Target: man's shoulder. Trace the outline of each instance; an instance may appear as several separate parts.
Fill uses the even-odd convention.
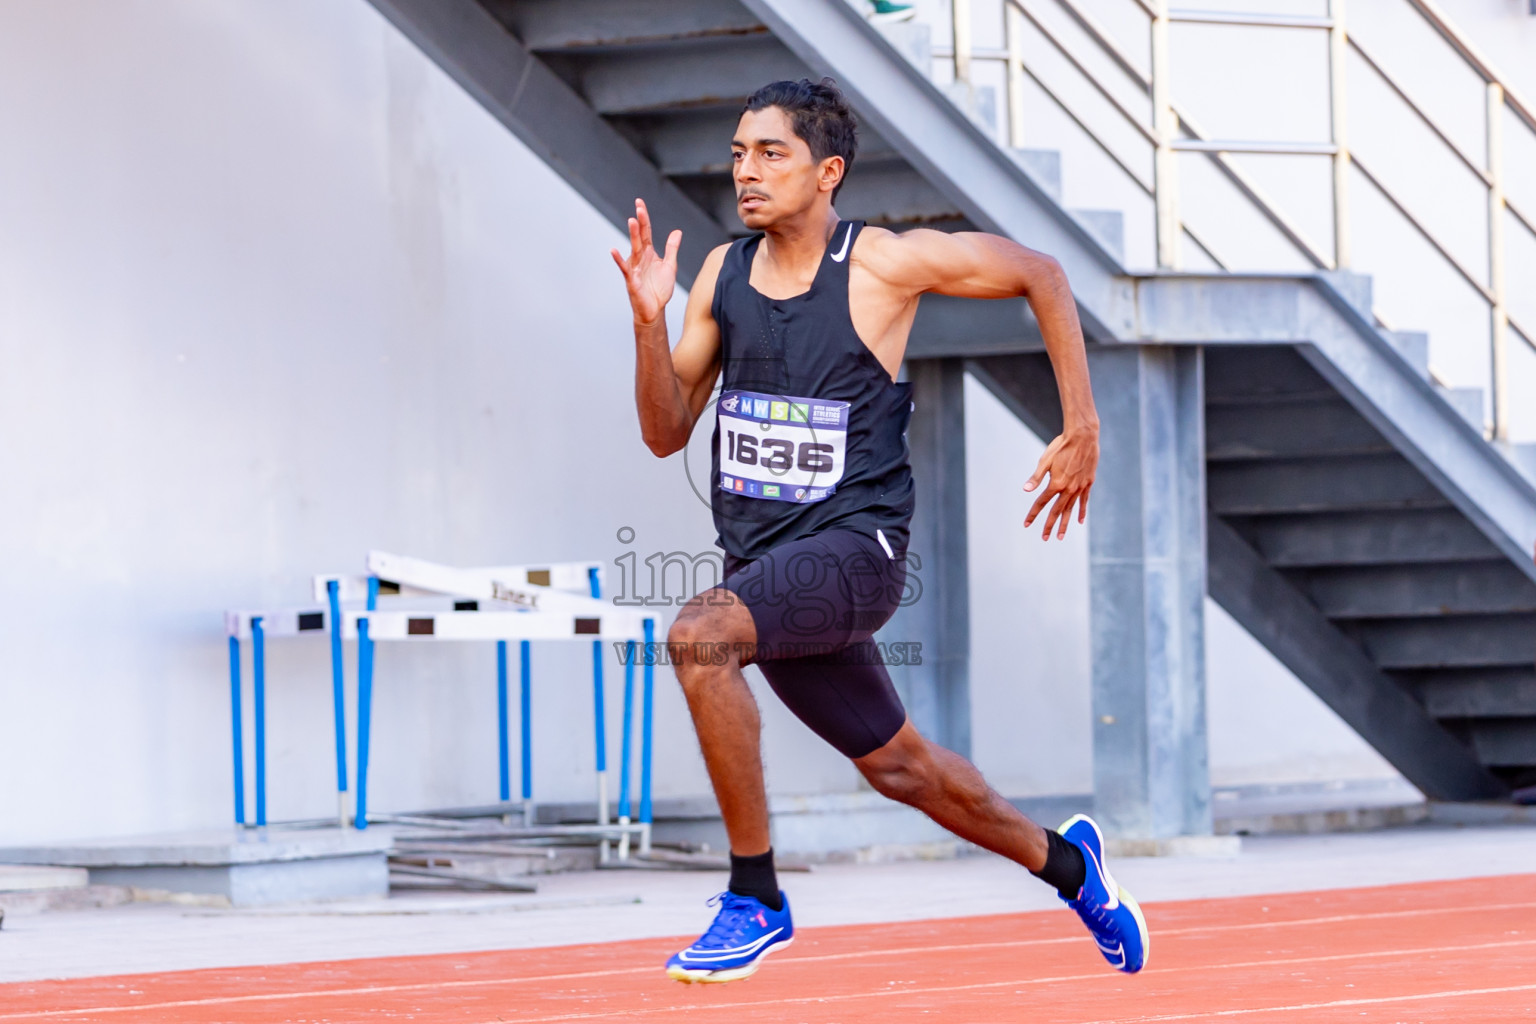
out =
[[[945,233],[931,229],[917,228],[898,233],[885,228],[868,226],[860,233],[853,250],[853,260],[865,271],[891,284],[907,284],[910,280],[925,276],[929,265],[937,259],[942,259],[942,247],[949,238]]]
[[[899,233],[883,227],[866,226],[861,232],[855,244],[854,253],[861,260],[893,265],[928,258],[934,249],[943,247],[951,238],[946,232],[925,228],[913,228]]]
[[[734,243],[726,242],[713,247],[705,258],[695,279],[695,287],[702,284],[712,289],[722,269],[726,257]]]
[[[717,272],[736,241],[721,243],[712,248],[706,256],[701,269],[705,269]]]
[[[887,228],[866,224],[860,231],[853,251],[856,256],[866,257],[872,254],[883,254],[894,244],[899,242],[902,236]]]

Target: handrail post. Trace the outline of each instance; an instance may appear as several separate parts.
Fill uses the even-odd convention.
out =
[[[1508,390],[1508,315],[1505,272],[1505,246],[1504,242],[1505,196],[1503,181],[1502,123],[1505,100],[1504,90],[1501,82],[1493,81],[1486,85],[1486,140],[1487,172],[1489,180],[1488,229],[1489,251],[1489,289],[1492,294],[1491,313],[1491,351],[1493,440],[1508,440],[1509,428]]]
[[[1157,260],[1159,268],[1178,269],[1180,265],[1180,225],[1177,182],[1178,156],[1173,146],[1178,130],[1178,121],[1171,102],[1171,79],[1169,71],[1169,0],[1153,0],[1154,13],[1151,28],[1151,94],[1154,132],[1157,137],[1154,170],[1154,185],[1156,216]]]
[[[1004,2],[1004,24],[1007,54],[1006,73],[1007,77],[1008,129],[1009,146],[1015,149],[1022,148],[1025,143],[1025,131],[1023,118],[1025,101],[1023,92],[1024,81],[1022,45],[1022,15],[1013,2]]]
[[[952,0],[951,10],[952,16],[953,53],[952,57],[955,80],[969,85],[971,81],[972,27],[972,17],[970,0]]]
[[[1348,268],[1352,259],[1349,220],[1348,183],[1351,158],[1348,143],[1347,120],[1347,99],[1345,80],[1348,39],[1345,21],[1345,0],[1329,0],[1329,13],[1332,23],[1329,31],[1330,114],[1332,141],[1336,148],[1332,161],[1333,224],[1334,230],[1334,265],[1336,269]]]

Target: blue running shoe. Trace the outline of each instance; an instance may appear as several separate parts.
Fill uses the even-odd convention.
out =
[[[1076,899],[1062,899],[1076,912],[1093,935],[1096,945],[1111,966],[1126,973],[1137,973],[1147,964],[1150,942],[1144,916],[1134,899],[1114,881],[1103,862],[1103,837],[1096,823],[1086,815],[1076,815],[1062,825],[1057,832],[1083,852],[1086,870],[1085,881]]]
[[[726,891],[712,898],[709,903],[720,908],[712,925],[696,942],[667,960],[666,970],[669,977],[685,983],[721,983],[747,977],[756,971],[764,957],[791,944],[794,934],[789,904],[781,891],[782,910],[774,911],[755,898]]]

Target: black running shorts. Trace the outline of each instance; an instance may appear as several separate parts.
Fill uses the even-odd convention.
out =
[[[757,632],[757,649],[750,661],[758,665],[776,694],[799,719],[846,756],[859,759],[887,744],[901,728],[907,717],[884,664],[881,650],[872,637],[900,605],[905,585],[905,560],[878,537],[836,528],[778,546],[750,563],[726,554],[724,586],[750,609]]]

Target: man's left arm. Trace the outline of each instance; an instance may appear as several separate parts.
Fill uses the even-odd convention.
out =
[[[1064,537],[1075,504],[1079,523],[1085,522],[1087,503],[1097,467],[1099,423],[1091,389],[1083,339],[1074,299],[1064,272],[1055,259],[999,236],[976,232],[949,233],[919,229],[883,237],[874,255],[880,277],[913,290],[913,295],[929,292],[959,297],[993,299],[1024,296],[1036,317],[1057,380],[1063,412],[1063,432],[1050,442],[1023,490],[1033,491],[1049,478],[1023,523],[1027,529],[1049,503],[1043,534],[1047,541],[1056,527],[1058,538]]]

